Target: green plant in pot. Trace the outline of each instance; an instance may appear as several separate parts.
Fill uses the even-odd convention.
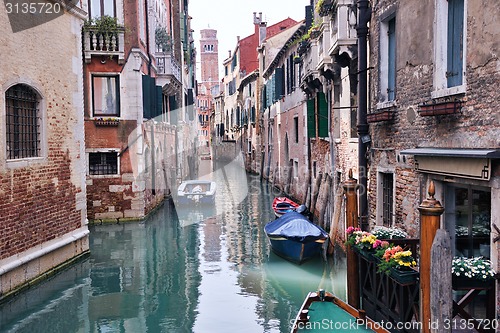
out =
[[[155,31],[155,42],[160,49],[164,52],[167,52],[171,50],[171,39],[168,33],[164,27],[157,27]]]

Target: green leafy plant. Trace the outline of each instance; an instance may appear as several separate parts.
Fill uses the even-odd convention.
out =
[[[162,52],[167,52],[171,50],[171,39],[168,33],[165,28],[166,27],[157,27],[155,31],[155,41],[158,46],[164,51]]]
[[[115,32],[123,27],[118,24],[117,18],[106,15],[96,18],[91,18],[85,21],[83,27],[86,31],[90,30],[94,30],[102,34],[106,34]]]
[[[455,277],[464,277],[472,279],[476,279],[485,281],[493,278],[495,274],[491,266],[491,262],[488,260],[481,257],[466,258],[464,257],[454,257],[452,261],[452,275]]]
[[[315,10],[318,14],[319,13],[325,1],[323,0],[318,0],[315,6]]]

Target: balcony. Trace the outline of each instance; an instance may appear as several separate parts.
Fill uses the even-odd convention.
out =
[[[119,65],[125,63],[124,54],[124,28],[120,28],[114,29],[105,33],[98,31],[97,28],[90,27],[85,29],[83,33],[84,43],[84,54],[85,62],[90,64],[92,56],[109,57],[117,56]]]
[[[357,22],[355,4],[353,0],[347,0],[342,2],[342,4],[337,4],[333,9],[332,19],[330,25],[330,40],[328,52],[331,56],[345,52],[348,52],[352,56],[351,52],[352,52],[351,48],[356,46],[357,40],[356,26]]]
[[[171,53],[167,52],[159,52],[155,55],[157,67],[157,84],[161,85],[166,95],[173,95],[180,90],[181,86],[181,67]]]

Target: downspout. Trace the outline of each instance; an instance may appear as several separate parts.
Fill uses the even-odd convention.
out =
[[[145,8],[145,23],[146,27],[145,31],[146,35],[146,49],[148,57],[148,75],[150,76],[151,74],[152,60],[150,52],[150,48],[149,31],[148,4],[148,0],[145,0],[144,4]]]
[[[357,0],[358,14],[358,24],[356,28],[358,40],[358,111],[357,115],[358,145],[358,166],[360,190],[359,201],[360,226],[362,230],[367,230],[368,224],[368,211],[367,188],[367,150],[369,142],[369,127],[367,121],[367,46],[368,24],[371,18],[371,8],[369,5],[369,0]]]

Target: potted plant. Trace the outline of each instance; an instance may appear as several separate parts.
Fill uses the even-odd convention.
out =
[[[378,272],[387,274],[397,282],[403,284],[411,283],[415,282],[418,276],[418,272],[413,269],[416,265],[416,262],[410,250],[404,250],[401,246],[390,246],[386,248],[378,265]]]
[[[318,0],[318,1],[315,6],[315,11],[321,16],[327,16],[332,10],[334,6],[334,0]]]
[[[383,241],[379,240],[376,236],[366,231],[362,231],[358,228],[350,227],[346,229],[346,245],[352,246],[350,247],[357,252],[367,260],[373,262],[379,262],[379,256],[377,256],[377,252],[382,248],[385,248],[389,246],[388,242]]]
[[[379,239],[403,239],[408,237],[408,234],[404,231],[398,228],[393,227],[377,226],[373,229],[372,233]]]
[[[297,64],[302,62],[302,58],[300,56],[296,55],[293,57],[293,63]]]
[[[162,51],[163,52],[167,52],[171,50],[171,39],[168,33],[165,28],[166,27],[161,27],[161,26],[156,28],[155,33],[155,42],[157,45]]]
[[[454,288],[458,289],[463,288],[483,287],[486,286],[494,280],[495,274],[491,266],[491,262],[483,257],[474,257],[470,258],[462,257],[454,257],[452,261],[452,280]]]

